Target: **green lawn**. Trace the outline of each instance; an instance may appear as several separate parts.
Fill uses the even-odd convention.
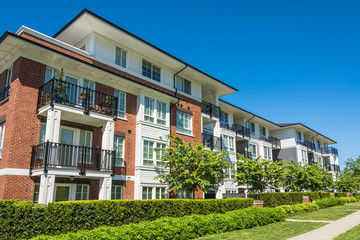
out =
[[[344,209],[344,211],[341,211],[341,209],[328,208],[326,209],[322,209],[312,212],[300,214],[292,217],[289,217],[289,219],[308,220],[319,220],[332,221],[337,220],[348,215],[352,213],[354,213],[354,211],[348,211]]]
[[[348,204],[333,207],[330,209],[349,209],[360,210],[360,202],[355,202],[357,203],[346,203]]]
[[[337,240],[358,240],[360,235],[360,225],[357,225],[357,226],[346,232],[335,238]]]
[[[199,239],[204,240],[233,240],[237,239],[248,240],[261,240],[265,239],[270,240],[284,240],[315,229],[326,225],[326,223],[320,223],[298,222],[278,222],[280,223],[275,223],[264,226],[257,227],[250,229],[241,230],[213,235],[206,236]]]

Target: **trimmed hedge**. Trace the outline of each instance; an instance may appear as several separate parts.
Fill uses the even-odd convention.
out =
[[[345,192],[336,192],[335,195],[335,197],[347,197],[347,193]]]
[[[134,223],[142,221],[149,221],[164,217],[182,217],[187,215],[196,214],[204,215],[214,213],[223,213],[252,206],[254,199],[225,199],[195,200],[186,199],[182,200],[167,199],[161,200],[99,200],[50,203],[46,206],[27,202],[0,200],[0,239],[29,238],[37,235],[44,234],[51,235],[65,233],[85,229],[92,229],[103,225],[110,226],[119,226],[123,224]]]
[[[245,209],[232,211],[224,214],[196,215],[187,216],[179,218],[163,218],[153,221],[147,221],[136,224],[132,224],[116,227],[102,227],[92,230],[87,230],[56,236],[41,236],[34,238],[38,240],[57,239],[71,240],[84,239],[121,239],[125,240],[142,239],[154,239],[171,240],[175,239],[179,240],[192,239],[200,237],[209,234],[213,234],[249,228],[260,226],[284,220],[287,216],[283,210],[274,208],[260,208],[253,207]]]
[[[302,203],[303,197],[304,196],[309,196],[309,200],[312,201],[318,199],[330,197],[330,193],[326,192],[277,192],[275,193],[264,193],[252,194],[248,194],[248,197],[252,198],[255,200],[260,200],[264,201],[264,206],[267,207],[275,207],[283,205],[289,205],[298,204]]]
[[[325,208],[339,205],[344,205],[344,200],[343,202],[342,198],[335,197],[332,197],[328,198],[320,199],[316,200],[316,204],[321,208]]]
[[[341,197],[341,201],[342,199],[344,203],[350,203],[355,202],[358,200],[354,197]]]
[[[353,193],[353,196],[357,199],[359,200],[360,198],[360,193]]]
[[[302,203],[300,204],[288,205],[284,205],[276,207],[276,208],[281,209],[286,212],[287,215],[294,215],[305,212],[309,212],[314,211],[319,209],[319,206],[315,203]]]

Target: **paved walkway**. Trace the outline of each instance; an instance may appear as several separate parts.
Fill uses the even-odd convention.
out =
[[[358,211],[338,220],[332,222],[324,226],[314,230],[297,236],[289,239],[290,240],[330,240],[358,225],[360,224],[360,211]]]

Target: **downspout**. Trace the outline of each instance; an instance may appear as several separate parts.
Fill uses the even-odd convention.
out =
[[[177,98],[177,102],[173,103],[175,104],[170,104],[169,112],[170,116],[170,122],[169,120],[170,128],[170,136],[171,134],[171,125],[172,127],[171,121],[172,117],[171,116],[171,111],[172,107],[179,103],[181,100],[181,99],[177,97],[177,91],[178,89],[176,87],[176,75],[177,75],[181,72],[185,70],[188,66],[189,65],[184,65],[186,66],[179,71],[174,74],[173,79],[173,86],[175,89],[175,97]]]

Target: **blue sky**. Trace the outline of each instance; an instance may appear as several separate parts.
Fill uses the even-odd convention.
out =
[[[360,17],[360,1],[297,1],[267,1],[184,1],[65,1],[59,3],[44,1],[15,1],[5,1],[2,6],[1,20],[0,33],[10,30],[14,32],[24,25],[51,36],[85,7],[92,11],[185,61],[237,88],[239,92],[223,99],[277,123],[300,122],[337,141],[341,163],[349,157],[356,157],[360,155]]]

